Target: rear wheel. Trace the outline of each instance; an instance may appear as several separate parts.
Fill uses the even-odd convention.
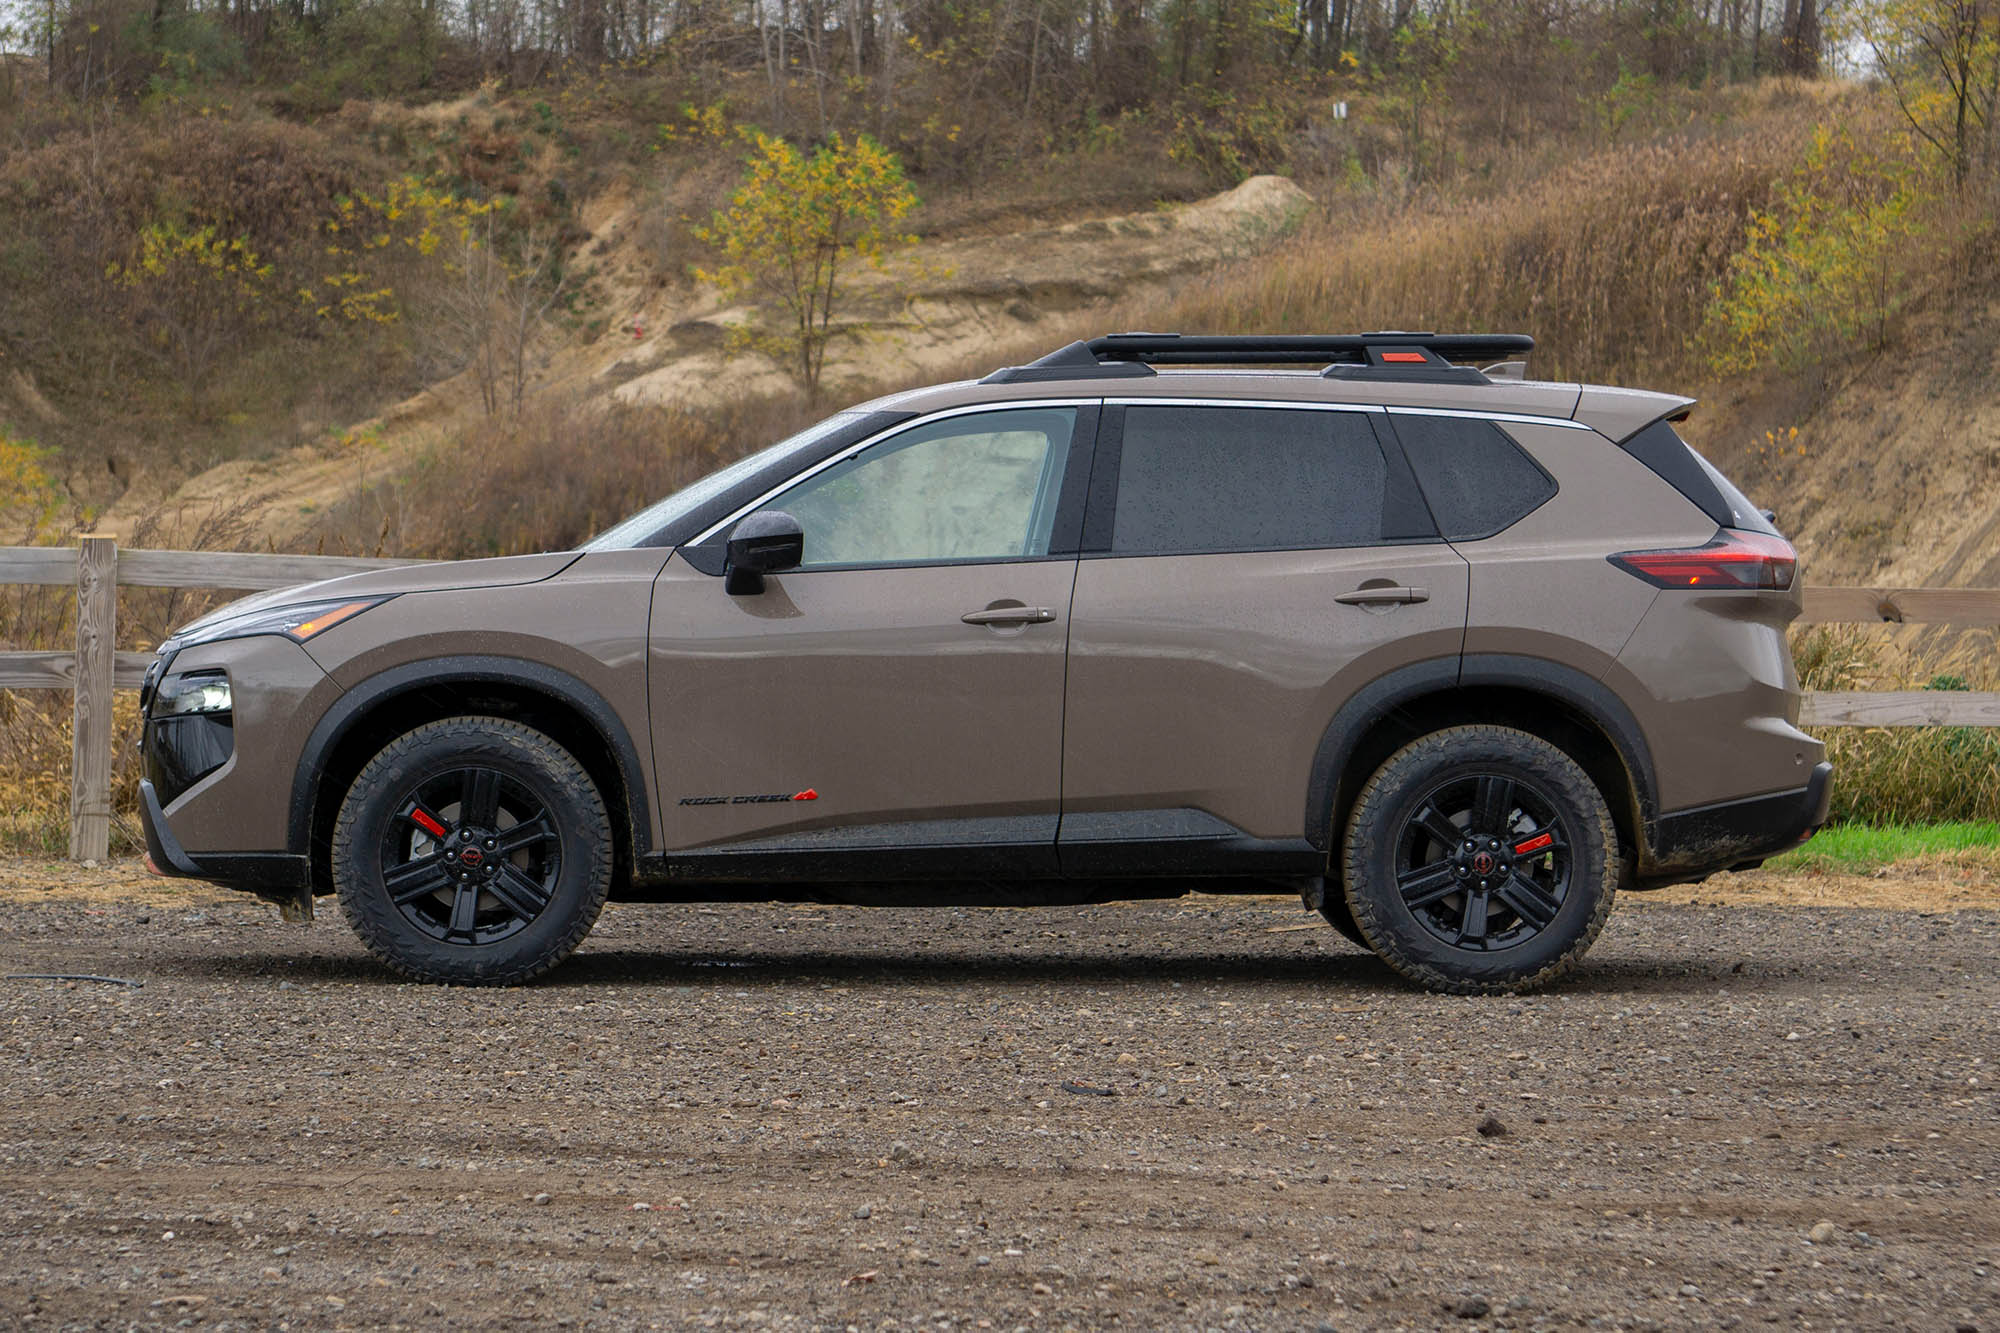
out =
[[[395,740],[365,766],[350,788],[335,827],[333,873],[343,912],[367,948],[389,966],[418,980],[482,984],[515,984],[542,974],[567,957],[590,931],[606,899],[612,871],[612,833],[604,802],[589,776],[573,756],[544,734],[504,718],[461,717],[425,725]]]
[[[1494,725],[1450,728],[1413,742],[1390,758],[1363,789],[1349,818],[1345,848],[1346,902],[1367,945],[1405,977],[1433,989],[1457,993],[1499,993],[1540,985],[1573,966],[1600,933],[1613,901],[1618,867],[1616,836],[1605,801],[1587,774],[1563,751],[1531,734]]]

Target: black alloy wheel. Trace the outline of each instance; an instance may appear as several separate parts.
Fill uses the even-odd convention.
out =
[[[1553,799],[1530,782],[1495,771],[1454,778],[1424,796],[1407,820],[1397,844],[1396,883],[1403,900],[1417,921],[1441,942],[1462,949],[1490,951],[1514,947],[1548,927],[1557,918],[1570,887],[1571,837]]]
[[[490,767],[469,766],[429,776],[397,803],[401,815],[382,830],[381,873],[392,902],[412,926],[432,939],[469,945],[491,944],[528,927],[549,906],[562,863],[562,837],[546,804],[525,785]]]
[[[1596,938],[1611,908],[1619,871],[1618,841],[1604,797],[1577,762],[1553,744],[1526,732],[1501,726],[1461,726],[1426,735],[1393,754],[1364,786],[1349,815],[1343,852],[1346,903],[1368,946],[1402,975],[1429,988],[1456,993],[1500,993],[1540,985],[1573,966]]]
[[[576,757],[547,735],[518,722],[494,717],[458,717],[424,725],[389,743],[353,780],[334,828],[333,876],[344,914],[370,952],[396,970],[419,980],[482,984],[514,984],[542,974],[566,958],[590,931],[609,893],[614,847],[606,804],[589,774]]]

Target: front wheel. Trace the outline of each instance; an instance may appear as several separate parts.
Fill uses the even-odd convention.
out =
[[[1599,935],[1613,901],[1618,869],[1616,834],[1603,796],[1583,769],[1559,748],[1531,734],[1500,726],[1464,726],[1427,735],[1398,751],[1374,774],[1357,799],[1348,821],[1345,854],[1347,904],[1368,946],[1400,974],[1431,989],[1461,994],[1514,992],[1544,983],[1572,967]]]
[[[458,717],[421,726],[387,745],[356,776],[338,816],[333,843],[333,877],[345,917],[370,952],[397,971],[420,981],[511,985],[537,977],[568,957],[587,935],[606,900],[612,873],[614,841],[604,801],[588,774],[572,755],[546,735],[518,723],[493,717]]]

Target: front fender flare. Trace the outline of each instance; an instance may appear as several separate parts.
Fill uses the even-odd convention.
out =
[[[650,850],[650,801],[642,762],[624,723],[599,692],[568,673],[530,660],[494,655],[461,655],[418,661],[391,668],[363,680],[341,695],[314,726],[301,755],[288,808],[287,847],[292,852],[310,855],[313,815],[318,803],[325,762],[346,735],[373,709],[395,698],[429,688],[484,683],[506,684],[532,689],[571,707],[589,723],[616,761],[630,824],[634,857]]]

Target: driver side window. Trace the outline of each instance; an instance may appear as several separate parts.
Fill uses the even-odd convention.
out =
[[[805,534],[803,568],[842,565],[918,564],[976,560],[1033,558],[1048,554],[1063,477],[1071,452],[1078,409],[1065,407],[1008,410],[970,414],[921,425],[875,445],[803,481],[768,501],[762,509],[788,512],[798,520]]]

